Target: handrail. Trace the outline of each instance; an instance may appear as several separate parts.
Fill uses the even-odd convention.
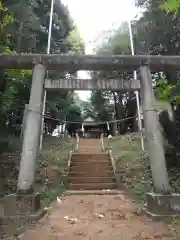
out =
[[[80,137],[79,139],[79,135],[80,134],[76,133],[76,149],[74,150],[78,151],[79,147]]]
[[[69,151],[69,155],[68,164],[68,171],[71,163],[71,161],[72,155],[73,151],[71,151],[73,150]]]
[[[108,151],[110,159],[112,164],[114,175],[116,175],[116,165],[115,160],[112,153],[112,150],[109,149]]]
[[[66,188],[68,185],[68,175],[71,163],[73,152],[78,150],[79,148],[79,141],[80,139],[78,134],[76,132],[76,145],[75,150],[73,146],[73,149],[69,151],[69,156],[67,170],[65,174],[63,176],[63,182]]]
[[[67,170],[63,175],[62,178],[63,183],[66,188],[68,187],[68,176],[71,163],[72,158],[72,154],[73,152],[71,149],[69,152],[69,156]]]
[[[101,148],[103,152],[105,151],[104,144],[104,135],[105,134],[101,133],[100,140],[101,144]]]

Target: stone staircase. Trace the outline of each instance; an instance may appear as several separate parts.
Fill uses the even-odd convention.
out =
[[[78,150],[78,152],[72,154],[71,161],[69,169],[68,178],[68,190],[97,190],[114,189],[116,188],[116,184],[114,176],[112,164],[108,153],[102,151],[102,147],[101,144],[100,139],[90,139],[86,140],[80,140]]]

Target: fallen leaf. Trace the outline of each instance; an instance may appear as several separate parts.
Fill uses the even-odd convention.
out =
[[[104,218],[104,215],[99,213],[95,213],[93,214],[99,218]]]
[[[61,200],[58,196],[57,198],[57,202],[60,203],[61,203]]]

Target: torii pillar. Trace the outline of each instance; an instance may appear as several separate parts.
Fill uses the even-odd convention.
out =
[[[24,112],[23,117],[21,128],[21,139],[23,139],[24,133],[24,131],[26,127],[26,122],[28,113],[29,105],[30,104],[25,104]]]
[[[161,133],[159,120],[158,118],[157,111],[155,105],[155,99],[153,91],[151,73],[148,65],[144,65],[140,67],[141,79],[141,87],[143,103],[143,111],[144,117],[145,133],[147,141],[148,153],[152,175],[153,183],[153,192],[147,194],[147,210],[148,214],[154,217],[165,217],[177,215],[180,215],[180,194],[171,194],[171,189],[169,183],[168,174],[166,166],[166,162],[163,143],[163,137]]]
[[[21,215],[29,217],[33,216],[37,217],[43,214],[40,208],[40,195],[34,191],[34,187],[36,168],[36,164],[39,151],[39,146],[41,126],[41,120],[43,104],[43,96],[44,84],[46,69],[42,64],[37,64],[34,68],[33,75],[31,91],[27,116],[26,125],[24,132],[22,152],[18,180],[17,190],[15,194],[12,194],[5,197],[4,211],[4,215],[8,216],[17,215]]]

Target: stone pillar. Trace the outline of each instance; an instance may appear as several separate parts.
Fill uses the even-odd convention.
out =
[[[46,110],[46,99],[47,93],[46,89],[43,89],[43,103],[42,112],[41,121],[41,125],[40,140],[39,149],[41,152],[42,148],[42,144],[44,132],[44,117]]]
[[[24,133],[24,131],[26,127],[27,118],[28,112],[29,104],[25,104],[24,112],[23,117],[22,125],[21,130],[21,139],[23,139]]]
[[[145,134],[147,141],[148,153],[152,174],[154,189],[154,193],[147,193],[147,213],[154,217],[165,216],[180,215],[180,207],[176,207],[180,205],[180,198],[179,194],[171,194],[171,189],[169,183],[165,157],[164,153],[163,138],[160,129],[160,125],[155,105],[155,99],[152,86],[152,80],[150,71],[149,66],[145,65],[140,68],[141,78],[141,86],[142,100],[145,130]]]
[[[17,190],[16,194],[12,194],[5,197],[4,212],[5,215],[19,215],[23,214],[27,215],[39,216],[39,212],[37,215],[35,214],[39,211],[41,215],[40,206],[40,195],[35,193],[33,187],[35,179],[36,166],[37,156],[39,152],[39,146],[41,126],[41,115],[43,103],[43,92],[44,82],[46,70],[44,66],[40,64],[38,64],[34,67],[32,84],[28,112],[26,126],[24,133],[22,152],[20,166],[20,171],[19,173]]]
[[[32,86],[31,91],[27,118],[26,127],[24,133],[24,138],[22,152],[18,182],[18,191],[22,191],[25,192],[33,187],[34,180],[35,176],[35,168],[37,157],[39,150],[39,143],[41,128],[41,116],[43,104],[43,92],[44,82],[46,70],[44,66],[40,64],[39,64],[35,66],[33,74]]]
[[[141,78],[141,87],[143,102],[143,110],[145,129],[145,133],[147,141],[148,152],[152,174],[153,181],[154,187],[154,191],[160,193],[166,193],[170,191],[170,185],[169,187],[168,177],[164,152],[163,142],[163,138],[160,130],[160,126],[158,118],[157,111],[155,108],[155,99],[152,86],[152,80],[150,71],[148,66],[143,66],[140,68]]]

